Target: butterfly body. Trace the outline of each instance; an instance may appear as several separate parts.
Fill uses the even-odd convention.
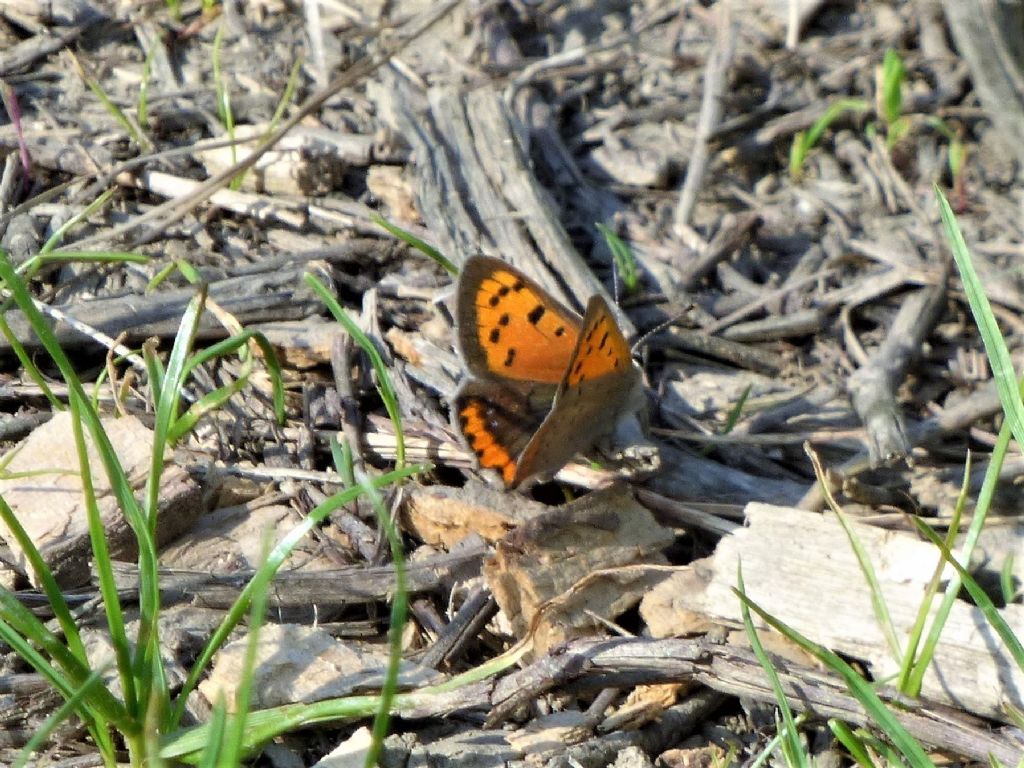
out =
[[[499,259],[472,256],[465,264],[458,284],[456,312],[459,344],[470,377],[461,387],[454,401],[454,417],[482,467],[498,471],[507,487],[514,487],[533,476],[552,473],[613,429],[622,414],[636,409],[641,401],[641,377],[627,343],[606,301],[600,296],[591,297],[584,318],[564,306],[532,280]]]

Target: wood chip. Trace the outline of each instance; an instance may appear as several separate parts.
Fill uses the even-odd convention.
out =
[[[7,502],[61,585],[65,587],[81,586],[89,581],[92,552],[70,411],[64,411],[33,431],[20,445],[6,469],[10,473],[36,473],[0,481],[0,494]],[[163,474],[157,516],[157,541],[166,542],[188,529],[201,512],[200,490],[183,469],[168,465]],[[105,417],[100,421],[134,489],[141,490],[150,471],[150,456],[153,433],[133,415],[121,418]],[[116,559],[133,559],[136,555],[135,539],[125,517],[112,494],[106,473],[86,431],[92,479],[111,555]],[[7,527],[0,522],[0,534],[14,551],[20,568],[28,570],[28,561]],[[29,572],[30,581],[38,586],[33,573]]]
[[[494,556],[485,562],[484,575],[499,605],[519,637],[532,630],[535,651],[539,653],[571,637],[589,633],[637,603],[645,591],[665,576],[660,567],[665,561],[660,551],[674,539],[671,531],[657,524],[649,511],[637,502],[623,486],[596,492],[545,515],[508,535],[499,545]]]
[[[676,634],[699,616],[710,622],[738,626],[741,621],[739,601],[733,592],[740,561],[749,597],[762,608],[817,643],[867,663],[875,680],[895,675],[898,668],[873,611],[870,593],[846,535],[836,517],[752,502],[746,509],[748,525],[723,538],[712,556],[687,567],[655,588],[643,601],[640,611],[654,637]],[[1024,706],[1024,676],[978,609],[959,599],[955,602],[923,684],[922,696],[958,706],[978,715],[1006,721],[1006,704]],[[934,547],[909,534],[853,523],[856,534],[872,563],[900,642],[904,644],[940,556]],[[1024,633],[1024,606],[1012,603],[999,611],[1018,637]]]
[[[253,677],[252,707],[261,709],[300,702],[310,702],[350,695],[357,690],[379,688],[382,684],[388,656],[386,648],[362,647],[339,641],[322,629],[299,625],[283,625],[267,624],[260,629],[256,664]],[[226,645],[217,655],[209,677],[198,685],[200,691],[211,704],[222,696],[232,709],[249,640],[243,637]],[[402,687],[429,685],[440,681],[438,673],[403,660],[398,680]]]

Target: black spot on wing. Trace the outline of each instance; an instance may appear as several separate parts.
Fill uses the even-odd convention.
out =
[[[546,312],[545,306],[538,304],[527,314],[528,321],[533,325],[537,325]]]

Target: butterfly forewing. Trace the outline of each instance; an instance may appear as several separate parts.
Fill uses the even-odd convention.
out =
[[[633,363],[628,345],[603,298],[595,296],[589,302],[580,337],[562,381],[558,387],[551,410],[518,458],[512,485],[517,485],[532,475],[557,471],[574,456],[592,447],[597,439],[613,430],[619,417],[625,412],[635,410],[641,391],[640,371]]]
[[[483,377],[558,384],[562,381],[579,338],[581,319],[534,282],[498,259],[478,256],[467,260],[461,272],[457,306],[457,320],[462,353],[470,372]]]
[[[601,296],[593,296],[589,303],[578,343],[572,354],[560,391],[603,376],[627,373],[633,366],[629,346],[613,317],[606,301]]]

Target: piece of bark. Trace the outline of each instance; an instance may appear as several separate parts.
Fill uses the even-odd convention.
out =
[[[695,454],[663,445],[661,449],[663,465],[670,469],[646,480],[643,486],[661,495],[680,500],[693,500],[733,504],[743,504],[753,499],[768,502],[796,503],[803,495],[805,486],[784,478],[755,475],[730,467]]]
[[[382,686],[388,662],[387,647],[363,645],[340,641],[321,628],[296,625],[264,624],[260,629],[257,641],[256,660],[252,676],[251,707],[260,709],[348,696],[357,691],[378,689]],[[250,638],[244,636],[225,645],[216,656],[208,677],[199,684],[198,689],[212,705],[222,698],[231,712],[237,705],[237,689],[244,678],[243,671]],[[422,687],[441,681],[438,673],[411,662],[402,660],[399,667],[398,684],[401,688]]]
[[[616,638],[606,640],[572,640],[557,656],[546,657],[495,682],[491,696],[492,710],[487,722],[492,726],[502,722],[511,714],[549,691],[559,690],[580,695],[613,686],[622,687],[692,679],[712,689],[735,696],[744,696],[775,706],[775,692],[753,650],[738,645],[709,642],[708,638],[659,640],[647,638]],[[909,733],[920,742],[945,751],[986,762],[993,755],[1007,765],[1018,765],[1024,754],[1016,728],[993,729],[990,724],[933,702],[910,703],[891,688],[877,687],[878,694]],[[780,662],[777,667],[782,688],[791,707],[820,719],[832,717],[853,725],[870,725],[870,718],[840,677],[794,663]],[[662,718],[663,723],[687,703],[669,709]]]
[[[424,542],[449,550],[473,532],[489,543],[497,542],[517,526],[550,512],[550,507],[523,497],[507,494],[478,482],[472,482],[461,488],[442,486],[411,487],[407,492],[401,509],[403,528]]]
[[[307,196],[326,194],[342,181],[348,162],[336,144],[329,142],[314,129],[298,126],[274,147],[262,155],[241,178],[241,190],[263,194]],[[209,175],[214,175],[231,166],[240,158],[245,158],[261,137],[267,135],[271,129],[268,125],[236,125],[233,133],[237,146],[223,146],[220,140],[197,143],[195,157],[205,168]],[[364,151],[355,155],[355,159],[369,160],[373,144],[373,137],[361,137]]]
[[[498,544],[495,554],[485,562],[483,573],[498,603],[520,638],[532,629],[533,648],[538,654],[570,637],[594,630],[600,623],[594,616],[610,621],[636,603],[645,590],[662,577],[660,571],[645,566],[665,564],[661,551],[675,539],[671,531],[657,524],[648,510],[638,503],[627,489],[620,485],[604,492],[595,492],[522,525]]]
[[[381,93],[385,118],[410,142],[416,155],[417,204],[439,250],[460,261],[476,252],[497,255],[532,278],[569,306],[582,306],[591,295],[600,294],[609,300],[627,337],[634,329],[575,250],[557,215],[557,208],[532,173],[515,128],[515,119],[498,93],[491,87],[476,88],[466,94],[455,88],[431,88],[426,103],[405,83],[395,78],[386,93]]]
[[[209,284],[208,296],[245,326],[255,323],[303,318],[322,311],[322,302],[303,284],[302,275],[308,271],[313,271],[330,285],[329,270],[316,268],[315,263],[299,267],[224,279]],[[70,316],[83,321],[87,318],[89,326],[110,336],[116,336],[123,331],[128,332],[127,342],[140,341],[153,336],[170,339],[176,333],[186,306],[196,296],[196,288],[159,290],[147,295],[133,295],[73,303],[58,307]],[[39,349],[40,342],[20,312],[12,310],[5,315],[16,339],[29,349]],[[52,328],[58,342],[65,349],[80,347],[84,337],[79,331],[62,322],[56,322]],[[198,339],[223,338],[228,332],[209,312],[201,318]],[[10,343],[4,337],[0,339],[0,351],[10,352]]]
[[[305,370],[329,363],[332,347],[338,338],[345,333],[341,326],[337,323],[318,316],[313,316],[298,320],[284,320],[277,322],[252,324],[249,329],[263,333],[274,349],[282,366],[301,370]]]
[[[0,493],[12,510],[60,584],[65,587],[81,586],[89,581],[92,550],[70,412],[64,411],[33,431],[21,445],[6,468],[9,473],[32,472],[37,474],[0,480]],[[202,512],[201,491],[183,469],[168,464],[162,474],[157,514],[157,544],[165,543],[187,529]],[[104,417],[101,421],[110,443],[134,489],[140,491],[151,468],[150,456],[153,434],[134,415],[120,418]],[[112,492],[106,473],[86,430],[92,480],[111,556],[116,559],[133,559],[137,554],[136,539]],[[5,525],[0,524],[0,533],[15,553],[19,566],[26,571],[33,584],[39,585],[19,545]]]
[[[293,571],[276,574],[274,587],[268,595],[268,605],[276,609],[318,607],[322,609],[389,600],[395,589],[394,569],[390,566],[355,566],[347,568],[305,572]],[[160,569],[161,599],[165,604],[192,600],[208,607],[225,608],[231,606],[254,574],[248,570],[224,573]],[[411,594],[438,590],[463,570],[477,571],[488,547],[477,539],[468,541],[451,553],[411,560],[407,564],[407,587]],[[116,564],[115,579],[119,590],[131,593],[138,592],[138,574],[136,565]]]
[[[873,612],[871,597],[859,565],[841,525],[835,518],[795,509],[754,503],[747,506],[747,526],[722,539],[712,556],[690,566],[652,591],[641,606],[641,613],[655,637],[676,632],[681,616],[702,615],[715,622],[741,626],[739,599],[733,594],[739,561],[751,601],[815,642],[866,662],[876,680],[896,674],[897,664]],[[924,677],[922,695],[986,717],[1007,721],[1006,703],[1019,707],[1023,704],[1024,677],[978,609],[956,600],[947,621],[933,661]],[[910,534],[853,523],[854,530],[873,565],[898,638],[903,642],[915,620],[928,582],[940,559],[937,549]],[[1013,603],[1000,611],[1019,637],[1024,630],[1024,607]]]

